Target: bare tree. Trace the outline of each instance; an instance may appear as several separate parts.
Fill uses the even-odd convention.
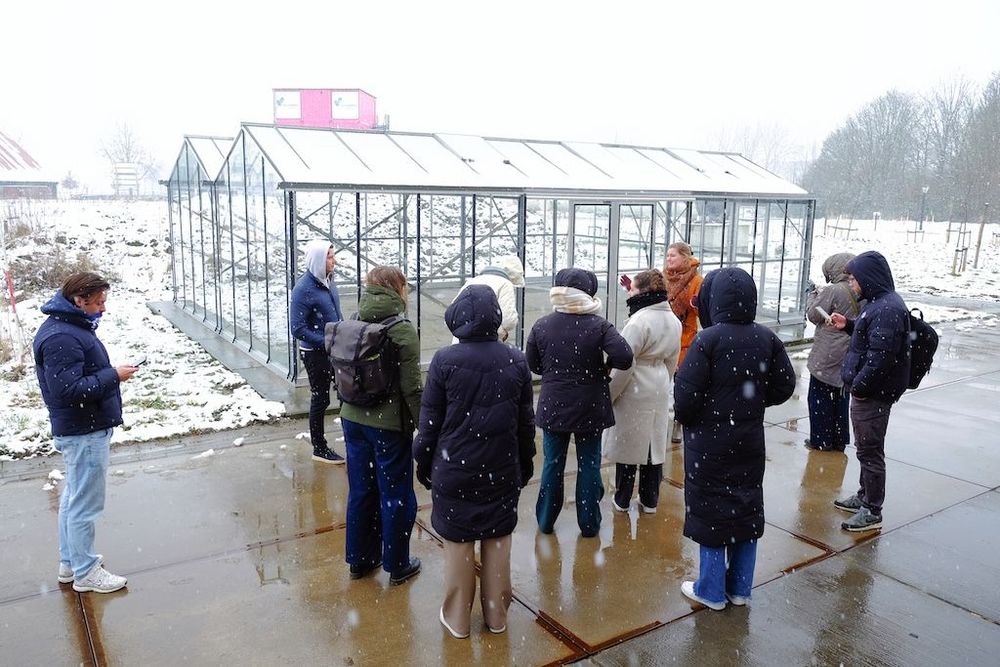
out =
[[[1000,199],[1000,72],[996,72],[985,87],[971,115],[956,161],[957,180],[959,187],[957,194],[961,199],[963,217],[967,220],[975,220],[984,214],[988,202],[995,211]]]
[[[108,160],[113,172],[117,164],[124,163],[136,165],[138,181],[142,182],[151,179],[155,180],[158,170],[158,164],[139,140],[132,128],[127,122],[121,122],[117,126],[113,134],[101,141],[101,154]]]
[[[924,96],[922,100],[923,110],[918,132],[920,149],[918,187],[929,186],[929,207],[951,220],[960,198],[957,167],[958,158],[975,105],[973,84],[961,76],[942,83]]]
[[[753,125],[725,129],[718,134],[715,142],[718,150],[736,152],[767,169],[776,173],[782,173],[792,160],[795,150],[787,128],[776,123],[766,124],[758,122]]]

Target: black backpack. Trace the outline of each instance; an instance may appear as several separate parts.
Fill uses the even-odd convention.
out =
[[[386,402],[395,390],[399,377],[399,366],[398,351],[389,336],[389,329],[407,319],[400,315],[395,315],[377,323],[361,322],[356,312],[352,319],[325,324],[325,346],[332,367],[333,379],[340,400],[349,404],[362,407],[373,407]]]
[[[914,307],[909,313],[910,333],[910,370],[908,388],[916,389],[931,367],[934,354],[938,346],[939,337],[936,331],[924,321],[922,311]]]

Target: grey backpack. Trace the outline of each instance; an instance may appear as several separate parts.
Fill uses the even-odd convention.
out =
[[[399,377],[399,357],[397,348],[388,335],[392,326],[408,320],[400,315],[395,315],[377,323],[360,321],[356,312],[352,319],[325,324],[325,347],[332,367],[333,379],[340,400],[349,404],[362,407],[373,407],[386,402],[397,388]]]

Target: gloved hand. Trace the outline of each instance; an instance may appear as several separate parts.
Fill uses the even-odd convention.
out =
[[[425,470],[423,467],[418,465],[415,474],[418,481],[425,488],[429,490],[432,488],[431,475],[431,470]]]
[[[632,283],[631,279],[627,274],[623,274],[620,278],[620,285],[627,291],[631,289],[631,283]]]
[[[534,469],[533,462],[529,460],[525,463],[522,463],[520,471],[521,475],[521,488],[525,488],[533,475]]]

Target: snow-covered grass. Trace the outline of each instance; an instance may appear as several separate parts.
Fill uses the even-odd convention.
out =
[[[122,385],[125,426],[116,430],[114,442],[145,441],[188,433],[223,430],[277,418],[283,413],[282,405],[264,400],[239,376],[230,372],[161,317],[149,312],[146,302],[171,299],[167,210],[164,202],[75,202],[33,203],[30,214],[41,231],[5,251],[3,267],[41,256],[54,245],[64,247],[68,256],[82,251],[97,269],[116,277],[99,331],[114,364],[142,354],[149,358],[132,380]],[[1000,245],[992,241],[996,226],[987,226],[978,269],[971,269],[973,249],[969,252],[969,268],[959,276],[951,275],[955,241],[945,242],[946,223],[926,223],[922,239],[906,234],[913,222],[856,221],[849,239],[817,220],[810,277],[822,286],[821,261],[835,252],[877,249],[887,256],[900,290],[911,294],[907,305],[921,307],[927,320],[937,322],[993,316],[966,307],[941,306],[941,298],[1000,302]],[[29,349],[14,350],[14,358],[0,364],[0,458],[22,458],[51,451],[47,414],[38,391]],[[28,344],[44,317],[38,309],[52,294],[50,289],[43,293],[20,294],[17,309],[21,338]],[[0,340],[18,342],[15,319],[5,299],[0,318]],[[935,297],[933,305],[911,295],[923,294]]]
[[[114,364],[145,354],[147,362],[122,388],[124,426],[116,429],[113,442],[145,441],[188,433],[222,430],[273,419],[283,414],[283,405],[263,400],[239,375],[230,372],[159,315],[152,314],[145,304],[150,301],[170,299],[169,244],[165,202],[82,202],[34,203],[34,218],[43,221],[43,234],[6,252],[5,267],[19,258],[30,258],[41,254],[40,247],[59,242],[70,252],[83,251],[98,270],[115,277],[98,333]],[[50,451],[51,443],[47,414],[40,397],[29,348],[0,366],[0,394],[4,407],[0,415],[0,458],[20,458]],[[50,291],[28,295],[17,303],[17,315],[24,340],[28,345],[44,317],[39,308],[52,295]],[[17,323],[5,299],[0,325],[3,338],[14,339]]]

